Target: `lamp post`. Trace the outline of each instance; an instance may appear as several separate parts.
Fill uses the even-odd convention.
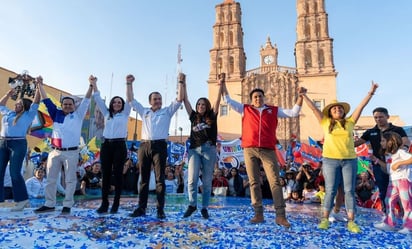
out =
[[[182,138],[182,134],[183,128],[181,127],[178,128],[180,132],[180,143],[183,143]]]

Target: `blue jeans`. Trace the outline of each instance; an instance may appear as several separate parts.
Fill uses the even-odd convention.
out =
[[[355,195],[356,178],[357,170],[357,159],[339,159],[323,158],[323,162],[322,171],[325,181],[325,195],[323,209],[329,213],[334,205],[334,201],[339,185],[342,184],[344,191],[345,201],[345,205],[347,213],[354,213],[356,208]]]
[[[211,194],[213,173],[217,155],[216,154],[216,147],[207,143],[205,143],[198,147],[193,149],[189,149],[188,170],[188,189],[189,205],[196,207],[197,203],[198,183],[200,170],[202,173],[202,181],[203,185],[202,200],[202,208],[206,208],[208,207]]]
[[[20,140],[0,140],[0,202],[4,202],[4,177],[6,168],[8,163],[10,162],[9,169],[10,167],[10,174],[12,182],[12,188],[14,201],[17,202],[23,201],[28,199],[28,195],[24,179],[21,172],[23,161],[26,155],[27,151],[27,142],[24,138]]]
[[[102,190],[103,189],[99,188],[94,189],[88,188],[85,189],[86,195],[91,196],[100,197],[102,194]]]
[[[379,196],[382,202],[382,210],[385,214],[386,212],[386,204],[384,200],[385,200],[388,187],[389,183],[389,176],[387,173],[383,172],[380,166],[378,165],[373,165],[373,171],[375,179],[376,186],[378,187],[379,191]]]

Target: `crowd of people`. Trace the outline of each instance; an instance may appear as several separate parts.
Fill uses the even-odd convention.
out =
[[[168,106],[162,107],[162,95],[158,92],[149,93],[149,107],[145,107],[134,98],[133,87],[135,79],[133,75],[126,75],[126,100],[119,96],[112,97],[107,107],[101,98],[97,85],[97,77],[90,75],[86,95],[76,109],[73,97],[62,97],[60,108],[48,98],[43,86],[43,79],[39,76],[36,80],[37,88],[34,100],[22,99],[16,101],[14,110],[7,109],[6,102],[13,93],[13,88],[0,100],[0,111],[3,116],[0,143],[0,187],[0,203],[6,198],[13,198],[15,204],[10,211],[22,211],[31,199],[41,199],[44,203],[33,212],[38,213],[55,211],[57,195],[63,196],[62,214],[69,214],[74,203],[74,195],[85,195],[101,198],[101,205],[95,212],[102,214],[109,212],[109,194],[114,198],[109,213],[118,213],[121,195],[138,195],[138,205],[129,216],[138,217],[146,215],[149,192],[156,195],[157,218],[165,219],[165,194],[184,193],[188,196],[188,206],[182,217],[190,217],[197,209],[197,195],[201,194],[201,216],[207,220],[210,215],[208,209],[211,196],[250,197],[254,213],[250,223],[264,223],[264,209],[262,198],[272,199],[276,216],[275,223],[286,228],[290,227],[285,208],[287,203],[312,203],[322,205],[322,216],[317,228],[327,230],[333,220],[347,220],[347,230],[355,234],[362,231],[355,221],[357,206],[372,207],[378,198],[373,193],[378,193],[385,219],[374,227],[392,232],[398,224],[396,215],[403,213],[401,233],[412,233],[412,191],[412,156],[407,152],[410,142],[404,130],[388,122],[389,115],[387,109],[382,107],[375,108],[373,112],[376,126],[368,130],[356,141],[353,135],[354,127],[363,110],[377,90],[378,84],[372,83],[370,90],[350,116],[350,105],[345,102],[332,101],[320,111],[307,95],[307,88],[298,87],[295,105],[290,109],[265,104],[265,92],[258,88],[251,90],[248,104],[239,103],[230,98],[224,73],[218,75],[218,92],[213,107],[207,98],[199,98],[193,108],[189,101],[185,74],[179,73],[178,78],[178,89],[176,99]],[[321,164],[316,165],[306,162],[299,165],[290,160],[284,165],[280,165],[275,151],[277,143],[276,132],[278,118],[298,117],[303,103],[307,104],[318,121],[324,135]],[[218,129],[217,121],[221,97],[231,108],[242,115],[242,146],[244,154],[244,164],[232,168],[218,167],[216,149]],[[27,151],[27,133],[41,100],[44,103],[53,121],[53,130],[51,138],[51,150],[35,168],[32,174],[25,173],[24,161]],[[81,126],[92,96],[104,117],[103,142],[100,149],[100,160],[92,162],[83,162],[79,154],[79,146]],[[186,109],[191,126],[189,141],[187,168],[182,165],[167,165],[167,140],[171,118],[183,103]],[[126,143],[128,118],[132,107],[142,118],[141,144],[137,152],[138,164],[128,157]],[[373,168],[359,175],[355,146],[370,142],[373,153],[370,157]],[[346,218],[339,212],[344,203]],[[5,181],[8,171],[10,179]]]

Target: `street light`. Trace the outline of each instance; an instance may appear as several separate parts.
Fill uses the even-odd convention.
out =
[[[183,128],[181,127],[178,128],[180,132],[180,142],[183,143],[182,138],[182,134]]]

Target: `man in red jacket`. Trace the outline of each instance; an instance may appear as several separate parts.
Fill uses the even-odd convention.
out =
[[[261,89],[253,89],[249,95],[252,104],[242,104],[232,100],[229,96],[226,86],[224,84],[223,89],[223,94],[227,103],[236,111],[243,115],[242,122],[242,146],[244,149],[244,156],[247,173],[249,178],[252,206],[254,207],[255,215],[250,221],[252,223],[262,223],[264,220],[263,214],[262,195],[260,183],[260,167],[262,165],[269,182],[276,212],[276,224],[289,228],[290,224],[286,218],[285,203],[279,181],[279,166],[275,151],[277,142],[276,133],[278,118],[294,117],[298,116],[302,105],[303,99],[300,95],[306,92],[306,89],[302,87],[298,88],[299,95],[293,108],[291,109],[284,109],[280,107],[267,105],[264,102],[264,91]]]

